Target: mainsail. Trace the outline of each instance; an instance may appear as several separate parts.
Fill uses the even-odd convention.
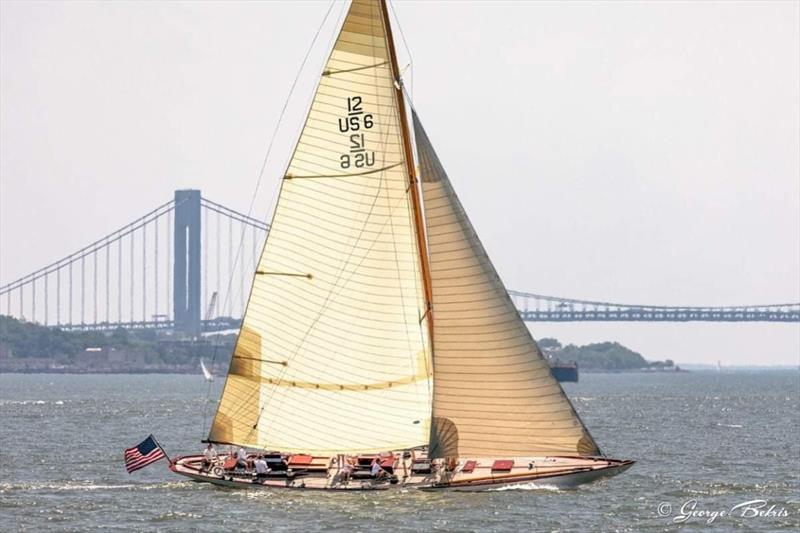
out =
[[[422,186],[429,252],[433,304],[434,372],[433,419],[429,454],[433,457],[492,457],[557,454],[572,455],[598,455],[599,450],[555,379],[516,309],[476,234],[415,112],[413,119]]]
[[[425,321],[425,302],[418,242],[403,144],[393,65],[381,6],[377,0],[354,0],[327,63],[281,189],[217,413],[208,440],[268,449],[322,454],[384,451],[424,445],[428,442],[431,404],[430,354]]]

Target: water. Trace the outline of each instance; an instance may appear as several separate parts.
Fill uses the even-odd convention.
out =
[[[347,494],[221,490],[208,485],[182,481],[161,462],[128,476],[123,467],[122,452],[153,432],[171,455],[199,451],[207,386],[199,376],[129,375],[0,375],[0,531],[33,530],[87,531],[96,529],[181,531],[258,530],[308,532],[338,530],[359,531],[657,531],[798,530],[800,523],[800,375],[797,371],[725,373],[582,375],[580,384],[567,384],[565,389],[606,454],[639,460],[631,470],[613,479],[566,492],[541,488],[476,494],[403,492]],[[748,516],[757,511],[736,511],[708,522],[710,513],[728,512],[734,505],[753,500],[767,500],[761,512],[775,505],[769,516]],[[680,525],[671,521],[693,506],[696,514]],[[212,398],[217,395],[222,383],[212,385]]]

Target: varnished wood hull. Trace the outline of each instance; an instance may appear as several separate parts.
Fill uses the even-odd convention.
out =
[[[402,474],[400,469],[395,483],[370,479],[359,480],[354,479],[346,483],[337,482],[338,468],[333,467],[324,472],[319,472],[313,475],[302,475],[302,470],[292,477],[256,479],[250,474],[224,472],[220,475],[201,470],[202,456],[185,456],[177,459],[170,467],[171,471],[197,481],[210,483],[220,487],[246,489],[275,489],[353,491],[412,489],[430,491],[454,491],[473,492],[478,491],[538,488],[568,489],[622,473],[633,465],[635,461],[600,458],[575,458],[561,457],[515,458],[514,463],[524,465],[505,472],[495,472],[479,466],[473,472],[465,473],[456,470],[443,475],[429,474]],[[491,460],[477,460],[478,464],[491,465]]]
[[[579,470],[550,475],[533,476],[528,478],[523,476],[518,479],[508,480],[500,480],[457,485],[446,485],[439,487],[420,487],[421,490],[448,490],[462,492],[475,492],[493,490],[531,489],[540,488],[551,489],[574,489],[581,485],[617,475],[629,469],[635,462],[631,461],[619,461],[619,464],[612,465],[602,468],[584,471]]]

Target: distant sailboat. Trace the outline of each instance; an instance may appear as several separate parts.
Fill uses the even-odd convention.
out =
[[[382,490],[392,488],[475,491],[535,483],[570,487],[627,470],[634,461],[608,458],[600,450],[556,380],[491,263],[415,111],[408,116],[386,5],[384,0],[353,0],[325,67],[290,164],[286,170],[219,405],[206,442],[250,449],[249,458],[222,456],[218,462],[205,463],[202,455],[180,457],[169,466],[175,473],[221,486],[342,490]],[[255,461],[259,475],[241,466]]]
[[[206,381],[210,382],[214,382],[214,378],[210,371],[207,369],[202,358],[201,357],[200,363],[200,367]]]

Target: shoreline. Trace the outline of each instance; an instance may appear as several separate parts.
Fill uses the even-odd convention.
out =
[[[203,375],[200,369],[194,365],[157,365],[135,366],[105,366],[101,368],[92,368],[70,365],[52,367],[24,366],[12,366],[0,364],[0,374],[65,374],[80,375],[103,374],[160,374]],[[212,371],[216,375],[220,375],[227,371],[227,367],[218,369],[216,365]]]
[[[0,375],[37,374],[86,375],[190,375],[203,376],[202,372],[198,369],[183,369],[167,367],[153,368],[123,368],[94,370],[75,368],[59,368],[55,369],[35,368],[4,368],[0,365]],[[800,368],[792,366],[781,365],[771,366],[743,366],[728,366],[721,372],[713,368],[708,368],[655,371],[651,370],[581,370],[581,374],[606,375],[629,374],[677,374],[682,375],[700,373],[720,373],[724,374],[748,372],[795,371],[800,372]],[[219,373],[214,373],[215,378],[224,379],[225,368]]]

